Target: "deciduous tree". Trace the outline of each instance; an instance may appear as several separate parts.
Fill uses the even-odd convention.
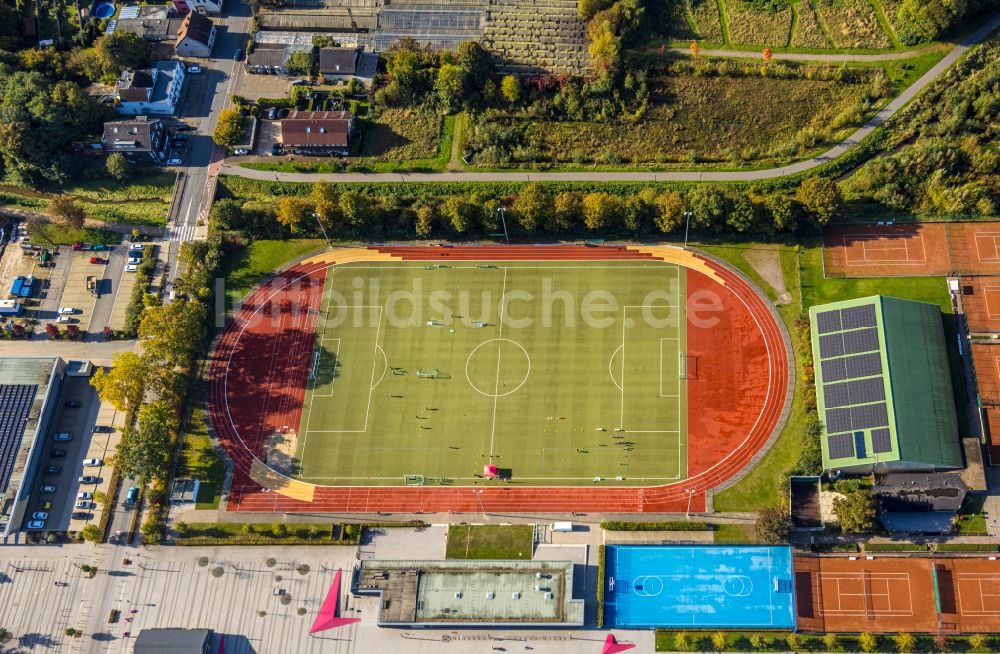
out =
[[[145,385],[149,372],[148,365],[136,352],[126,351],[114,355],[112,359],[112,365],[110,369],[99,368],[91,378],[91,384],[97,391],[98,395],[102,401],[108,402],[120,411],[125,412],[138,407],[143,397]]]
[[[217,124],[213,134],[213,142],[228,149],[239,143],[243,138],[244,133],[248,120],[237,108],[230,108],[221,111],[218,116]]]
[[[840,212],[843,205],[843,199],[838,186],[831,179],[815,176],[803,180],[796,193],[796,197],[819,225],[825,225]]]
[[[125,182],[131,178],[133,173],[133,164],[121,153],[116,152],[109,155],[105,163],[106,170],[111,177],[119,182]]]
[[[502,78],[500,89],[503,96],[511,105],[516,105],[520,100],[522,92],[520,82],[516,76],[512,75],[508,75]]]
[[[304,230],[306,223],[310,219],[313,207],[308,201],[300,197],[290,196],[282,198],[279,202],[276,215],[276,220],[282,225],[288,228],[293,234]]]
[[[844,497],[836,498],[834,502],[834,510],[837,516],[842,531],[846,533],[862,533],[870,531],[874,528],[877,517],[877,512],[873,498],[868,492],[860,490],[848,493]]]
[[[754,534],[759,541],[772,544],[788,543],[790,531],[790,525],[787,506],[777,506],[775,507],[767,507],[759,511],[754,527]]]
[[[66,226],[78,229],[84,226],[86,214],[83,208],[75,202],[72,197],[65,195],[61,195],[52,199],[49,204],[48,209],[50,214]]]
[[[673,231],[682,225],[683,220],[684,206],[683,201],[679,193],[670,189],[666,189],[657,195],[654,200],[656,211],[655,223],[657,227],[661,232],[666,233]]]
[[[583,198],[582,205],[584,221],[587,228],[593,230],[603,229],[612,226],[619,217],[620,209],[620,202],[615,196],[602,192],[589,193]]]
[[[168,472],[172,451],[172,432],[176,425],[174,413],[169,403],[163,400],[144,404],[139,410],[136,427],[125,427],[116,451],[115,462],[118,470],[123,477],[136,477],[143,485],[154,479],[163,479]]]
[[[552,201],[549,194],[541,183],[529,183],[523,187],[511,206],[517,217],[519,225],[526,233],[534,233],[546,218],[552,213]]]

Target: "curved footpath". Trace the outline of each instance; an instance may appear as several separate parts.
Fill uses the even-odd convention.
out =
[[[957,61],[968,49],[981,41],[1000,25],[1000,14],[996,14],[976,31],[959,40],[945,57],[848,137],[825,152],[814,157],[777,168],[739,171],[634,172],[473,172],[397,173],[291,173],[255,170],[224,163],[220,173],[256,179],[295,182],[327,181],[332,182],[514,182],[547,181],[598,182],[621,181],[734,182],[773,179],[805,172],[829,162],[847,153],[914,98]],[[874,61],[906,58],[913,55],[913,51],[869,55],[833,54],[825,55],[775,54],[775,58],[829,61]],[[704,55],[718,53],[723,56],[760,56],[756,53],[705,50]]]

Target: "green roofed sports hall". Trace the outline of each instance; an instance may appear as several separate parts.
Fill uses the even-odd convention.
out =
[[[812,307],[810,311],[812,343],[815,363],[818,410],[823,427],[822,448],[824,469],[850,473],[948,470],[963,467],[941,310],[937,305],[885,296],[874,296]]]

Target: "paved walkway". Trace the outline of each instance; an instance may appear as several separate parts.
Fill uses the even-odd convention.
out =
[[[900,51],[866,54],[840,53],[808,53],[772,52],[772,59],[789,61],[808,62],[841,63],[845,62],[870,63],[910,59],[948,46],[932,46]],[[763,49],[755,50],[706,49],[700,48],[697,56],[728,58],[738,58],[762,60]],[[680,47],[667,49],[671,52],[691,56],[690,48]]]
[[[1000,25],[1000,14],[996,14],[975,32],[959,40],[945,56],[900,95],[880,110],[862,126],[844,140],[820,155],[778,168],[740,171],[635,172],[477,172],[397,173],[334,173],[328,174],[290,173],[254,170],[224,163],[221,173],[256,179],[290,182],[313,182],[318,181],[343,182],[476,182],[582,181],[601,182],[623,181],[674,182],[730,182],[767,180],[806,172],[840,157],[855,147],[893,115],[906,105],[955,63],[969,48],[981,41]],[[872,60],[906,58],[907,53],[894,52],[877,55],[825,55],[829,57],[844,57],[833,61],[865,61],[869,59],[847,59],[855,57],[868,57]],[[750,54],[738,51],[705,51],[705,55],[715,52]],[[796,55],[813,60],[821,55]],[[775,56],[793,59],[792,53]]]

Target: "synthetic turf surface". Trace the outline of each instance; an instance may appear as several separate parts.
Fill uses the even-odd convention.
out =
[[[658,261],[454,262],[440,268],[425,262],[361,262],[329,268],[318,320],[313,368],[316,376],[307,388],[298,435],[297,478],[329,485],[402,485],[405,475],[421,475],[435,483],[476,484],[485,464],[495,464],[512,482],[536,485],[583,485],[598,477],[628,485],[659,485],[685,478],[687,471],[685,385],[680,375],[680,353],[685,351],[684,315],[685,277],[678,266]],[[437,369],[438,379],[417,377],[418,369]]]

